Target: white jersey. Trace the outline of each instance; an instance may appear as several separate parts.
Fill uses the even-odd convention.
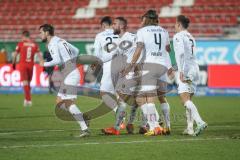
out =
[[[52,59],[52,61],[48,62],[44,62],[44,66],[47,67],[51,66],[60,65],[72,59],[77,57],[79,53],[79,50],[74,46],[69,43],[63,39],[60,38],[56,36],[53,36],[48,45],[48,49],[51,55]]]
[[[111,61],[113,53],[114,52],[115,52],[117,48],[118,38],[120,36],[112,34],[114,33],[112,29],[106,29],[106,30],[97,34],[95,39],[94,46],[95,52],[94,52],[96,57],[97,57],[103,61],[103,75],[101,81],[100,90],[106,92],[114,93],[114,88],[112,83],[111,72]]]
[[[134,54],[134,53],[136,49],[136,34],[130,33],[131,32],[126,32],[121,36],[123,37],[119,37],[118,46],[118,53],[122,54],[126,56],[127,56],[127,62],[130,63]],[[139,57],[138,61],[141,60],[141,57]]]
[[[199,67],[196,60],[195,54],[195,50],[196,44],[195,40],[191,34],[189,32],[185,31],[182,31],[174,35],[173,39],[173,43],[175,54],[176,62],[178,67],[178,71],[181,72],[183,72],[184,77],[186,80],[190,80],[192,81],[197,78],[198,70],[199,72]]]
[[[137,43],[140,42],[144,44],[144,47],[143,56],[145,56],[144,61],[144,63],[154,63],[161,64],[169,68],[169,54],[166,49],[166,46],[170,44],[168,32],[163,28],[159,26],[147,26],[142,28],[137,31]]]
[[[97,34],[95,39],[94,46],[95,51],[94,52],[95,56],[99,58],[104,62],[105,62],[109,61],[112,57],[112,55],[117,48],[117,45],[119,36],[113,34],[113,29],[106,29],[106,30]]]

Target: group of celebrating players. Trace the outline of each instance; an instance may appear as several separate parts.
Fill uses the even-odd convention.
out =
[[[117,17],[112,20],[109,16],[102,18],[100,23],[103,31],[96,35],[94,46],[96,61],[90,66],[94,70],[98,65],[102,65],[103,73],[100,85],[100,94],[105,105],[110,111],[114,111],[116,119],[113,127],[101,129],[103,133],[109,135],[119,135],[125,123],[128,134],[134,133],[134,129],[133,125],[136,115],[136,110],[140,107],[142,114],[142,120],[139,132],[147,136],[164,135],[169,135],[171,132],[170,119],[170,108],[165,95],[168,91],[167,79],[175,78],[178,85],[178,93],[186,111],[187,127],[182,133],[186,135],[197,136],[207,127],[207,123],[203,121],[198,112],[197,108],[191,99],[196,89],[196,82],[198,81],[199,67],[195,58],[195,51],[196,43],[191,34],[187,31],[190,21],[186,16],[182,15],[177,16],[175,26],[176,33],[173,38],[173,48],[175,52],[176,66],[172,66],[169,54],[171,50],[168,31],[159,26],[158,15],[155,10],[148,10],[141,18],[141,28],[134,34],[127,31],[127,20],[123,17]],[[98,114],[98,110],[82,113],[76,103],[77,93],[76,86],[78,85],[80,77],[79,72],[76,66],[78,61],[81,57],[77,48],[66,41],[54,35],[54,27],[49,24],[45,24],[39,27],[41,40],[47,42],[47,46],[52,58],[50,62],[45,62],[40,58],[40,65],[46,67],[58,65],[64,66],[61,71],[63,75],[62,82],[58,93],[56,102],[59,109],[69,112],[79,124],[81,129],[80,137],[90,136],[90,132],[87,123],[94,118],[94,113]],[[159,114],[156,108],[155,103],[157,99],[159,100],[164,118],[164,127],[159,124]],[[125,122],[126,106],[130,106],[131,110],[128,122]],[[28,91],[30,78],[27,77],[24,90]],[[25,98],[26,103],[30,103],[29,97]],[[22,49],[17,47],[16,54]],[[32,57],[27,54],[24,58]],[[194,121],[197,127],[194,130]],[[24,69],[21,73],[25,73]]]

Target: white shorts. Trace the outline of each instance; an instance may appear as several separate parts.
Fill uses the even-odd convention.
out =
[[[196,92],[196,88],[197,84],[196,86],[198,79],[198,70],[196,69],[197,70],[191,73],[192,74],[191,76],[192,82],[190,83],[186,83],[182,82],[179,78],[179,74],[177,71],[175,78],[176,76],[176,81],[178,85],[178,94],[185,93],[185,92],[190,93],[194,93]]]
[[[100,91],[102,92],[106,92],[114,94],[115,92],[115,91],[112,80],[111,73],[111,62],[109,63],[108,61],[105,65],[104,63],[103,69],[103,73],[100,86]]]
[[[77,97],[77,87],[79,83],[80,79],[80,74],[78,69],[73,70],[71,73],[69,73],[61,84],[59,91],[57,95],[59,97],[64,100],[65,99],[76,99]]]
[[[185,93],[185,92],[190,93],[195,93],[196,91],[196,85],[192,83],[191,84],[187,83],[179,82],[178,85],[178,94]]]

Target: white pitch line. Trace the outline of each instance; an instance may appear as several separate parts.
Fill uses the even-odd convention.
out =
[[[0,132],[0,136],[9,135],[13,135],[18,134],[39,133],[54,132],[58,132],[73,131],[79,131],[79,129],[71,129],[67,130],[61,129],[47,129],[45,130],[32,130],[18,131]],[[239,126],[232,126],[228,125],[222,126],[217,126],[211,125],[207,128],[228,128],[230,127],[239,128]],[[172,130],[180,130],[179,128],[183,129],[185,127],[183,126],[176,126],[172,127],[175,128]],[[99,130],[102,128],[91,128],[90,126],[90,130]]]
[[[101,145],[118,144],[130,144],[147,143],[153,143],[170,142],[176,142],[193,141],[203,141],[220,140],[229,140],[229,138],[222,138],[218,137],[220,138],[198,138],[180,139],[175,139],[169,140],[171,139],[157,140],[153,140],[155,141],[150,140],[132,141],[128,141],[110,142],[96,142],[78,143],[72,143],[54,144],[42,144],[24,145],[20,145],[4,146],[0,146],[0,149],[9,149],[26,148],[40,148],[57,147],[65,147],[74,146],[91,145]]]

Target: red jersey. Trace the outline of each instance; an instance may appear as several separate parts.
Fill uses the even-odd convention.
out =
[[[20,53],[20,59],[19,63],[22,64],[29,64],[33,65],[34,63],[34,57],[35,53],[39,52],[39,48],[37,44],[34,42],[30,40],[24,40],[26,41],[19,42],[16,48],[16,52],[19,53]]]

